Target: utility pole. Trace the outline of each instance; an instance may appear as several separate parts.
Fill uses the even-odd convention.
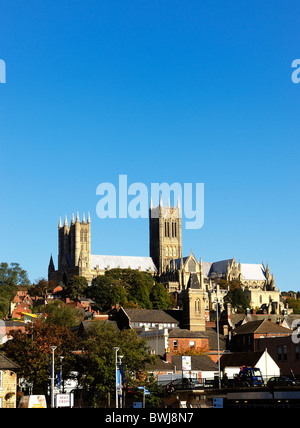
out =
[[[54,408],[54,381],[55,377],[54,368],[54,351],[55,351],[57,347],[55,346],[51,346],[50,348],[52,352],[52,362],[51,385],[51,408]]]

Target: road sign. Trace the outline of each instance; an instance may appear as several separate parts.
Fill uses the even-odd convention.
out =
[[[186,370],[191,371],[191,356],[182,356],[182,370]]]
[[[213,398],[213,408],[223,408],[223,398]]]

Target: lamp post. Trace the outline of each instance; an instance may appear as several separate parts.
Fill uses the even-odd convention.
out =
[[[50,348],[52,352],[52,368],[51,385],[51,407],[54,408],[54,351],[55,351],[57,347],[55,346],[51,346]]]
[[[221,389],[221,378],[220,361],[220,349],[219,332],[219,303],[217,298],[217,300],[213,302],[216,303],[216,310],[217,318],[216,322],[217,330],[217,337],[218,355],[218,381],[219,389]]]
[[[123,405],[122,400],[122,380],[121,371],[120,373],[120,383],[119,387],[120,393],[120,407],[121,409]],[[122,361],[123,355],[120,355],[118,356],[119,360],[119,364],[120,366]]]
[[[60,356],[59,359],[60,357],[60,387],[63,393],[64,393],[63,378],[63,367],[62,363],[64,358],[64,356]]]
[[[117,352],[118,354],[119,347],[113,347],[113,348],[115,352],[115,374],[116,378],[115,389],[116,407],[117,409],[118,407],[118,357]]]

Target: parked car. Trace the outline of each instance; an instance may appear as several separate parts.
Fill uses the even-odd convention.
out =
[[[268,380],[267,385],[268,387],[283,386],[290,386],[299,385],[299,383],[297,380],[293,380],[286,376],[276,376],[272,377]]]

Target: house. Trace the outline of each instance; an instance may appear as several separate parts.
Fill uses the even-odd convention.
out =
[[[270,355],[267,350],[262,351],[250,352],[242,352],[226,353],[221,356],[220,362],[221,370],[224,374],[226,373],[229,379],[234,377],[234,375],[239,373],[241,367],[245,366],[253,368],[255,367],[260,369],[264,380],[266,380],[272,376],[280,376],[280,368],[274,360]]]
[[[30,307],[33,306],[33,301],[29,294],[28,293],[27,289],[23,288],[20,288],[17,292],[12,301],[11,300],[9,315],[10,317],[15,318],[21,319],[22,317],[22,312],[26,312],[31,313],[31,311]]]
[[[185,377],[196,379],[200,382],[204,382],[205,379],[213,379],[218,373],[218,365],[213,362],[207,355],[193,355],[190,357],[191,365],[190,370],[183,370],[183,358],[179,355],[172,355],[168,352],[165,358],[160,357],[154,366],[148,367],[148,373],[153,374],[154,378],[158,381],[158,383],[166,385],[176,379],[181,379]]]
[[[248,352],[255,351],[260,347],[259,342],[262,338],[266,339],[274,337],[283,337],[288,336],[289,338],[292,334],[292,330],[286,328],[276,323],[274,323],[264,318],[265,319],[248,322],[238,327],[232,331],[232,336],[230,346],[230,350],[237,352]]]
[[[22,319],[23,317],[23,313],[32,313],[30,306],[26,301],[21,301],[23,302],[18,303],[15,308],[11,311],[11,314],[12,318]]]
[[[10,331],[15,330],[19,330],[24,333],[26,329],[26,325],[22,322],[18,321],[10,321],[12,320],[6,321],[2,321],[1,319],[0,324],[0,345],[3,344],[12,338],[10,334]]]
[[[165,328],[169,329],[178,328],[179,324],[178,320],[173,317],[163,310],[134,309],[124,308],[118,305],[110,311],[110,318],[116,320],[119,328],[121,330],[125,328],[133,328],[137,330],[142,330],[143,327],[154,328]]]
[[[17,379],[17,375],[16,373],[20,367],[12,361],[2,354],[0,354],[0,408],[16,408]]]
[[[276,336],[272,337],[264,338],[263,337],[256,341],[256,350],[262,350],[267,348],[268,352],[273,359],[280,368],[281,375],[284,375],[289,377],[293,377],[295,376],[300,377],[300,342],[299,335],[295,329],[291,336]]]
[[[193,351],[198,352],[207,352],[209,349],[209,338],[205,331],[192,331],[185,329],[181,329],[175,328],[177,329],[172,329],[169,333],[169,349],[171,354],[182,353]]]

